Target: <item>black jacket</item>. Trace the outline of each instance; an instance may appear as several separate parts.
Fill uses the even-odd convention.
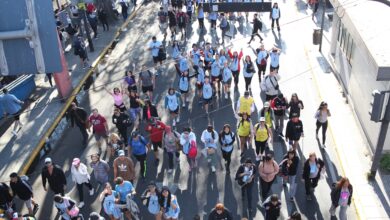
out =
[[[257,18],[256,17],[253,21],[253,32],[257,32],[260,31],[261,33],[262,27],[262,22]]]
[[[244,173],[245,169],[245,164],[241,164],[238,169],[235,176],[235,180],[237,180],[237,182],[238,182],[240,186],[244,186],[245,185],[243,181],[243,178],[239,176],[240,174]],[[253,177],[256,173],[256,167],[253,163],[250,168],[252,170],[252,174],[251,177]],[[254,181],[253,179],[252,182],[248,183],[249,184],[253,183]]]
[[[285,137],[291,140],[299,140],[303,132],[303,125],[301,120],[298,120],[298,122],[294,122],[291,120],[290,120],[287,122],[286,131]]]
[[[15,195],[16,195],[22,200],[27,200],[31,198],[33,194],[33,191],[31,186],[27,181],[23,180],[19,177],[18,176],[18,180],[16,183],[12,182],[10,184],[12,190],[14,194]]]
[[[53,164],[53,170],[52,175],[49,175],[49,172],[47,166],[43,167],[41,175],[42,179],[43,186],[46,187],[46,182],[48,181],[50,188],[54,190],[52,191],[58,191],[62,189],[67,183],[65,175],[62,169],[57,165]]]
[[[277,219],[280,215],[281,204],[280,200],[275,206],[271,201],[272,200],[266,199],[270,201],[268,201],[263,204],[263,205],[266,210],[265,209],[266,215],[266,220],[270,220]]]
[[[129,127],[127,126],[131,124],[130,123],[129,116],[128,115],[124,113],[120,113],[119,117],[114,114],[112,117],[112,123],[115,124],[118,129]]]
[[[150,111],[151,117],[158,117],[158,113],[156,107],[153,105],[149,105],[150,107]],[[148,106],[145,105],[143,108],[143,118],[144,120],[148,120],[147,115],[147,110]]]
[[[82,108],[78,107],[75,109],[71,109],[70,112],[70,117],[72,128],[76,122],[77,127],[78,126],[85,126],[85,122],[87,121],[88,115],[86,111]]]
[[[334,207],[338,207],[339,205],[339,201],[342,187],[334,187],[331,192],[331,200]],[[351,203],[351,200],[353,192],[353,188],[351,184],[349,184],[348,188],[350,195],[348,199],[348,205],[352,204]]]
[[[309,160],[311,159],[307,159],[305,163],[304,164],[302,176],[303,180],[304,178],[305,180],[310,178],[310,167]],[[323,169],[325,164],[324,163],[324,162],[319,158],[316,159],[316,164],[320,166],[319,171],[316,178],[319,178],[321,174],[322,169]]]
[[[287,154],[283,157],[283,161],[282,161],[279,166],[281,167],[282,174],[290,176],[293,176],[297,174],[298,167],[299,163],[299,157],[297,156],[295,156],[292,160],[291,166],[287,167],[288,158],[288,154]]]
[[[8,203],[12,202],[13,198],[13,197],[10,192],[10,188],[7,184],[3,183],[0,183],[0,206],[2,206]]]
[[[214,208],[211,212],[208,217],[208,220],[233,220],[232,216],[229,210],[225,208],[223,212],[220,214],[219,215],[215,209]]]

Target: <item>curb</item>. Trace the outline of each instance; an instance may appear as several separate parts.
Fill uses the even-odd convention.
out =
[[[130,22],[135,16],[142,5],[141,2],[136,9],[132,11],[130,15],[126,21],[118,28],[112,39],[107,45],[100,53],[98,57],[96,58],[92,64],[92,68],[89,69],[85,75],[74,89],[72,93],[68,97],[63,106],[61,112],[57,116],[50,127],[48,129],[43,135],[31,154],[29,158],[20,169],[19,172],[20,175],[26,175],[26,174],[46,143],[46,139],[53,133],[68,109],[74,99],[79,93],[83,85],[86,81],[95,71],[98,65],[102,59],[107,53],[114,41],[119,37],[123,30]]]

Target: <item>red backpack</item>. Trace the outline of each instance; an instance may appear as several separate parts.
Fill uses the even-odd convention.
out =
[[[196,143],[195,141],[191,141],[190,146],[189,152],[188,153],[188,157],[192,159],[195,158],[196,158],[197,154],[197,148]]]

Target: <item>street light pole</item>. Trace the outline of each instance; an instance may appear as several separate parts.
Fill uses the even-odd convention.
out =
[[[321,52],[322,48],[322,44],[323,32],[324,26],[325,14],[325,10],[326,0],[323,0],[322,3],[322,17],[321,22],[320,37],[319,48],[319,52]]]
[[[388,98],[387,104],[384,117],[381,123],[380,131],[378,137],[377,143],[373,159],[372,164],[370,171],[370,176],[371,178],[375,178],[376,173],[378,169],[380,160],[382,153],[387,134],[388,129],[389,125],[390,113],[390,98]]]

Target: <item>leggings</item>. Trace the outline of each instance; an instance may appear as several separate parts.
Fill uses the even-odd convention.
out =
[[[90,189],[88,190],[92,190],[93,187],[92,186],[90,183],[91,182],[86,182],[79,184],[77,182],[77,189],[80,201],[81,202],[85,201],[84,200],[83,189],[83,185],[85,185]]]
[[[239,71],[238,70],[236,71],[232,71],[232,73],[234,80],[235,85],[237,86],[239,81]]]
[[[256,151],[256,155],[259,155],[260,152],[261,156],[264,152],[266,148],[266,144],[268,139],[263,142],[259,141],[255,141]]]
[[[134,155],[134,156],[137,160],[138,161],[140,162],[140,173],[142,178],[145,178],[146,174],[146,153],[144,154],[138,155]]]
[[[245,88],[247,92],[251,83],[252,77],[244,77],[245,83]]]
[[[304,180],[305,184],[305,187],[306,195],[310,195],[311,191],[311,188],[315,189],[313,188],[317,187],[318,183],[319,177],[315,177],[317,178],[308,178]]]
[[[273,183],[276,178],[276,177],[272,180],[269,182],[264,181],[260,176],[261,190],[261,194],[263,199],[266,199],[269,193],[269,192],[271,189]]]
[[[325,144],[326,137],[326,133],[328,125],[328,121],[327,121],[323,123],[322,123],[317,120],[316,125],[316,135],[318,135],[319,130],[322,126],[322,143]]]
[[[226,169],[229,169],[231,161],[231,156],[233,151],[227,152],[222,150],[222,156],[226,163]]]
[[[168,167],[169,169],[173,169],[174,163],[174,159],[173,161],[174,157],[175,154],[178,159],[180,155],[179,152],[167,152],[168,156]]]

